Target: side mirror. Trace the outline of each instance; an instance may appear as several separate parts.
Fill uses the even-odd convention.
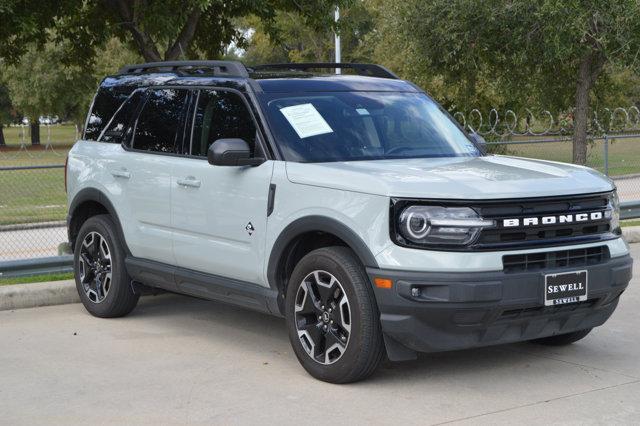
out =
[[[481,152],[483,155],[488,153],[487,152],[487,143],[484,137],[478,133],[474,131],[473,132],[469,134],[469,135],[471,139],[475,144]]]
[[[207,157],[210,164],[218,166],[256,166],[261,164],[266,160],[263,158],[251,158],[250,148],[247,142],[242,139],[236,138],[223,138],[215,141],[208,149]]]

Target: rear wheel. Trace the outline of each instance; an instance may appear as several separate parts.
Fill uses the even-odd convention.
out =
[[[561,346],[571,344],[580,340],[587,336],[591,331],[593,329],[586,329],[570,333],[563,334],[532,340],[533,344],[534,343],[551,346]]]
[[[378,311],[373,291],[358,260],[350,250],[344,247],[331,247],[315,250],[304,257],[294,269],[287,288],[286,301],[286,315],[290,340],[298,360],[311,375],[321,380],[334,383],[347,383],[364,379],[374,372],[384,354]]]
[[[115,224],[109,215],[98,215],[90,218],[82,225],[77,238],[74,251],[74,263],[76,286],[83,305],[93,315],[99,317],[118,317],[126,315],[136,306],[139,296],[133,290],[124,264],[124,251],[115,231]]]

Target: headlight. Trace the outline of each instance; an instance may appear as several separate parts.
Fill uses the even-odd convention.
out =
[[[449,207],[414,205],[405,208],[398,217],[398,226],[399,236],[412,244],[427,245],[467,245],[475,242],[482,228],[495,227],[495,221],[482,219],[473,209],[466,207]]]
[[[620,221],[620,205],[618,196],[617,191],[613,191],[609,196],[609,204],[610,210],[607,210],[605,214],[609,218],[610,222],[610,231],[616,234],[621,234]]]

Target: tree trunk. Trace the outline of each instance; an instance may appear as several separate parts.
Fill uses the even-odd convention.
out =
[[[590,86],[588,77],[590,68],[590,56],[582,60],[578,73],[578,79],[575,98],[574,121],[573,148],[573,163],[582,165],[586,164],[587,148],[588,115]]]
[[[144,12],[145,5],[138,1],[134,2],[123,0],[109,0],[104,3],[118,13],[123,22],[122,23],[123,27],[128,30],[139,52],[147,62],[154,62],[176,60],[184,56],[185,53],[192,41],[200,19],[204,12],[199,6],[194,7],[188,14],[187,20],[181,29],[175,41],[171,43],[166,51],[163,59],[157,47],[156,41],[139,25],[139,21],[140,17]]]
[[[3,125],[4,124],[0,123],[0,146],[4,146],[6,145],[3,130]]]
[[[40,145],[40,128],[39,124],[37,120],[36,120],[30,124],[30,128],[31,140],[32,145]]]
[[[599,52],[590,51],[582,59],[578,71],[578,75],[575,98],[574,121],[573,150],[573,164],[585,165],[587,157],[587,144],[589,117],[590,95],[591,90],[602,70],[605,60],[604,56]]]

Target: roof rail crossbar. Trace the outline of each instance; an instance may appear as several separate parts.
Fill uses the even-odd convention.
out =
[[[398,79],[399,77],[383,66],[375,64],[357,63],[278,63],[276,64],[264,64],[251,67],[252,71],[281,70],[300,70],[302,71],[317,68],[325,68],[334,69],[341,68],[352,69],[356,71],[358,75],[370,76],[383,78]]]
[[[138,74],[155,70],[159,72],[178,72],[184,70],[204,68],[213,70],[214,75],[237,77],[242,77],[247,78],[248,74],[247,70],[241,62],[233,61],[221,61],[215,60],[201,61],[193,60],[191,61],[172,61],[154,62],[139,64],[126,65],[119,70],[119,74]]]

